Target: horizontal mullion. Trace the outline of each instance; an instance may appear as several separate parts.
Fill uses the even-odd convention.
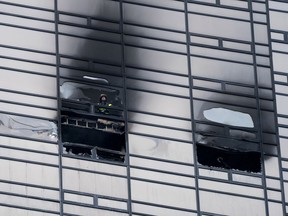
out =
[[[55,119],[51,119],[42,117],[38,117],[37,115],[37,117],[29,115],[22,114],[20,113],[16,113],[8,112],[0,110],[0,113],[5,114],[11,115],[18,116],[26,117],[34,119],[39,119],[51,121],[56,121]],[[53,141],[52,143],[54,143]]]
[[[67,153],[63,153],[62,156],[67,158],[81,160],[92,162],[94,162],[108,164],[116,166],[120,166],[127,167],[127,161],[121,162],[114,161],[110,160],[101,159],[93,158],[84,157],[80,155],[70,155]],[[66,166],[67,169],[76,170],[77,170],[76,168],[68,167]],[[63,145],[61,142],[62,141],[59,141],[62,146],[62,150],[64,146]],[[93,171],[86,170],[86,171],[91,172]],[[84,168],[83,171],[85,171]]]
[[[198,179],[213,181],[217,180],[217,182],[226,183],[224,184],[230,185],[245,186],[245,187],[256,188],[263,189],[263,186],[261,185],[251,184],[243,182],[239,182],[231,180],[227,180],[218,178],[215,178],[215,177],[211,179],[211,177],[207,177],[199,175]],[[244,170],[243,173],[245,172]]]
[[[0,195],[4,194],[2,195],[14,196],[23,198],[34,199],[44,201],[50,202],[59,203],[59,200],[57,200],[49,198],[40,197],[39,195],[39,197],[30,195],[24,195],[17,193],[6,192],[0,191]]]
[[[31,211],[36,211],[42,213],[56,214],[54,215],[56,216],[60,214],[60,212],[57,212],[49,210],[40,209],[28,207],[14,205],[2,203],[0,203],[0,206],[3,206],[16,209],[21,209]]]
[[[36,53],[49,55],[54,56],[55,56],[55,53],[51,52],[44,51],[40,50],[37,50],[25,48],[12,46],[3,44],[0,44],[0,47],[11,49],[15,50],[15,51],[19,50],[24,51]]]
[[[282,75],[286,76],[287,78],[288,76],[287,72],[285,72],[273,71],[273,74]],[[282,83],[283,85],[283,82],[275,81],[274,80],[275,84],[279,84]],[[287,83],[288,85],[288,80]]]
[[[59,57],[60,58],[68,58],[72,60],[86,61],[88,63],[96,63],[112,66],[121,67],[121,64],[113,63],[110,62],[97,59],[87,58],[79,58],[77,57],[64,54],[61,54],[60,52]],[[62,66],[62,64],[59,65]]]
[[[218,15],[208,14],[200,12],[187,11],[189,12],[187,12],[189,16],[189,14],[194,14],[199,15],[212,17],[224,19],[229,20],[231,20],[245,22],[250,23],[250,18],[249,20],[247,19],[235,18],[231,17],[227,17]]]
[[[38,108],[48,110],[57,111],[58,109],[56,108],[46,107],[38,105],[31,104],[19,102],[11,101],[4,100],[0,99],[0,102],[3,103],[7,103],[17,105],[29,107]]]
[[[72,194],[86,196],[93,197],[97,196],[95,197],[99,198],[113,200],[119,201],[122,202],[126,202],[126,204],[128,200],[123,198],[114,197],[103,195],[95,194],[97,195],[81,191],[75,191],[67,189],[63,189],[63,195],[64,193],[68,193]]]
[[[128,121],[126,122],[134,124],[139,124],[147,126],[157,127],[160,128],[169,129],[177,131],[191,132],[192,134],[192,130],[182,128],[178,128],[169,126],[160,125],[149,123],[137,121],[132,120],[132,121],[128,119]]]
[[[87,16],[80,14],[78,14],[70,12],[58,10],[58,15],[64,15],[73,16],[79,18],[79,17],[81,18],[90,19],[97,20],[101,21],[108,22],[116,24],[120,24],[120,21],[108,19],[101,17],[103,18],[98,17],[94,16],[96,17],[91,16]]]
[[[27,183],[18,182],[7,180],[0,179],[0,183],[3,183],[13,185],[17,185],[29,187],[33,187],[39,189],[50,190],[59,192],[59,188],[47,187],[48,186],[39,185],[35,185]]]
[[[140,111],[127,108],[127,112],[130,112],[128,111],[142,114],[152,115],[162,117],[171,118],[177,120],[191,121],[191,119],[189,118],[187,118],[172,116],[162,114],[158,114],[157,112],[157,114],[145,111]]]
[[[115,212],[124,213],[128,213],[128,211],[126,210],[120,209],[113,207],[108,207],[96,205],[90,204],[81,203],[76,201],[65,201],[64,199],[63,204],[63,205],[67,204],[70,205],[82,207],[84,207],[96,209],[112,211],[115,213]],[[71,214],[70,213],[69,216],[80,216],[77,214],[78,215]],[[64,215],[65,215],[69,215],[68,214],[65,213],[65,209],[64,211]]]
[[[71,167],[66,166],[62,165],[62,172],[64,172],[64,169],[76,171],[82,172],[86,172],[96,174],[108,176],[119,177],[117,178],[122,178],[126,179],[128,177],[125,175],[116,174],[112,173],[99,171],[91,170],[84,169]]]
[[[196,190],[195,189],[195,187],[187,186],[179,184],[171,183],[164,181],[159,181],[147,179],[136,177],[134,177],[130,176],[130,179],[133,180],[139,181],[152,183],[165,185],[166,186],[171,186],[179,188],[190,189]],[[193,179],[190,180],[193,181]]]
[[[229,62],[242,64],[249,65],[253,66],[254,64],[252,63],[241,61],[232,60],[220,58],[215,57],[211,57],[203,55],[191,54],[190,52],[190,56],[193,57],[193,56],[195,57],[199,57],[209,59],[223,61]]]
[[[55,20],[52,20],[35,17],[31,17],[23,15],[10,13],[5,12],[1,12],[0,10],[0,14],[3,15],[11,16],[15,17],[28,19],[33,20],[40,21],[44,22],[55,23]]]
[[[73,23],[72,23],[65,21],[60,21],[57,23],[59,27],[59,25],[64,25],[72,27],[76,27],[88,29],[101,31],[109,33],[121,34],[121,32],[116,30],[112,30],[107,28],[101,28],[91,25],[84,25]]]
[[[222,190],[220,191],[209,189],[199,187],[199,191],[203,191],[215,193],[222,194],[226,195],[233,196],[241,197],[255,200],[255,199],[259,200],[264,201],[264,195],[263,193],[263,198],[249,195],[241,194],[234,193],[230,192],[226,192]],[[255,187],[255,185],[254,185],[250,187]]]
[[[267,25],[267,20],[266,22],[256,21],[252,21],[253,25],[254,24]],[[265,15],[266,15],[266,12],[260,12]],[[257,13],[261,13],[259,12],[257,11]],[[268,45],[268,44],[267,43],[267,45]]]
[[[244,87],[253,88],[255,92],[255,85],[251,85],[242,83],[238,83],[230,81],[219,80],[211,78],[201,77],[192,75],[192,79],[202,80],[207,81],[213,82],[221,84],[225,84],[237,86]]]
[[[152,206],[168,209],[182,211],[194,213],[198,213],[197,212],[196,208],[195,210],[188,209],[177,207],[160,204],[159,204],[148,202],[139,201],[131,199],[132,205],[134,204],[132,203],[136,203],[149,206]]]
[[[123,34],[124,35],[124,39],[125,41],[125,36],[139,37],[140,38],[149,39],[158,41],[163,42],[163,41],[166,42],[178,44],[186,45],[186,42],[182,42],[168,39],[158,37],[146,36],[136,34],[130,33],[125,33],[125,30]]]
[[[178,176],[192,178],[196,178],[194,177],[196,176],[187,174],[179,173],[171,171],[157,169],[145,167],[136,166],[134,165],[130,165],[131,170],[132,168],[142,170],[154,172],[166,174]],[[142,156],[131,154],[130,157],[132,156],[132,157],[151,160],[158,162],[172,163],[175,164],[179,165],[190,166],[192,170],[195,167],[191,164],[187,164],[179,162],[166,160],[162,159],[157,159],[145,156]]]
[[[183,13],[185,12],[184,8],[183,10],[179,9],[175,9],[167,7],[154,5],[147,4],[143,3],[135,2],[124,0],[123,1],[123,3],[127,4],[131,4],[139,6],[143,6],[148,7],[159,9],[173,11],[177,12],[181,12]],[[183,9],[184,7],[184,1],[183,3]]]
[[[1,160],[5,160],[19,162],[33,164],[42,166],[46,166],[53,167],[59,169],[59,165],[45,163],[33,161],[21,159],[15,158],[13,158],[1,156],[0,157]]]
[[[284,52],[286,51],[281,51],[273,49],[272,48],[272,53],[279,53],[288,55],[288,51]],[[287,44],[287,43],[286,42],[286,44]]]
[[[0,91],[7,92],[11,93],[18,94],[26,96],[31,96],[40,98],[49,99],[57,100],[57,97],[49,96],[41,95],[27,92],[17,91],[8,89],[4,89],[0,88]]]
[[[276,126],[284,128],[288,128],[288,125],[278,123],[278,125]]]
[[[40,29],[29,27],[27,27],[19,25],[9,24],[0,22],[0,25],[4,26],[13,27],[17,28],[22,29],[30,30],[44,33],[49,33],[54,35],[56,32],[57,31],[53,31]]]
[[[132,134],[141,136],[145,136],[149,137],[148,136],[153,138],[160,139],[170,140],[172,141],[181,142],[192,143],[192,141],[186,140],[182,140],[169,137],[165,137],[161,136],[153,135],[150,134],[148,135],[144,133],[134,132],[129,132],[129,134]]]
[[[170,32],[177,33],[186,34],[186,32],[184,31],[170,29],[161,27],[157,27],[148,25],[140,24],[124,21],[123,22],[124,28],[126,23],[128,25],[132,25],[134,26],[148,28],[157,30],[161,30]]]
[[[24,73],[36,75],[50,77],[56,78],[56,75],[46,74],[38,72],[29,71],[25,70],[7,67],[4,67],[0,66],[0,70],[1,69],[12,71],[18,73]],[[25,60],[20,60],[23,61]]]
[[[154,83],[166,85],[170,85],[174,87],[178,87],[187,88],[188,90],[189,86],[190,85],[185,85],[173,83],[165,82],[157,80],[152,80],[143,78],[139,78],[127,75],[124,77],[127,79],[135,80],[144,81],[151,83]]]
[[[201,1],[199,2],[191,0],[188,0],[188,4],[190,3],[203,5],[210,6],[215,6],[213,7],[218,8],[230,9],[234,10],[243,11],[250,12],[250,11],[249,7],[248,9],[237,7],[230,6],[226,5],[222,5],[222,4],[215,2],[217,3],[213,3],[201,2]]]
[[[126,87],[127,90],[133,90],[143,92],[155,94],[161,94],[163,96],[168,96],[180,98],[186,99],[190,99],[190,96],[185,96],[174,94],[161,92],[150,90],[139,89],[137,88]]]
[[[135,66],[127,64],[124,66],[127,68],[129,68],[142,70],[146,70],[151,72],[162,73],[160,74],[174,75],[182,77],[188,78],[188,74],[182,74],[174,72],[160,70],[147,68],[143,67]]]
[[[127,42],[122,43],[125,45],[123,46],[126,46],[140,48],[151,50],[156,51],[162,52],[175,54],[180,55],[185,55],[186,57],[187,53],[185,52],[173,51],[164,49],[162,48],[163,49],[151,47],[142,45],[137,45]]]
[[[202,47],[216,50],[223,51],[233,52],[239,54],[237,53],[247,54],[251,54],[252,56],[253,52],[251,51],[247,51],[241,50],[234,48],[236,49],[231,48],[227,48],[223,46],[216,46],[203,44],[195,43],[192,42],[188,44],[191,46]],[[268,55],[261,54],[257,54],[257,56],[267,56],[268,58]]]
[[[281,93],[276,91],[275,93],[276,97],[277,95],[284,96],[288,96],[288,92],[286,93]],[[285,86],[285,85],[284,84],[284,86]]]
[[[0,4],[4,4],[9,5],[21,7],[32,9],[41,10],[41,11],[54,12],[54,10],[50,9],[43,8],[39,7],[24,5],[15,3],[7,2],[0,1]]]
[[[26,140],[40,142],[44,142],[48,144],[57,144],[57,142],[55,142],[48,140],[39,139],[27,137],[20,136],[16,135],[12,135],[8,134],[0,133],[0,136],[8,137],[10,138],[14,138],[24,140]]]
[[[114,44],[121,45],[120,39],[119,42],[117,42],[109,40],[99,39],[85,36],[75,35],[76,34],[62,33],[60,30],[58,34],[59,35],[68,36],[78,38],[90,40],[100,42],[106,42],[104,43]]]
[[[269,11],[275,12],[286,13],[287,13],[287,10],[276,9],[270,8],[269,7]],[[286,0],[285,0],[281,1],[280,2],[288,3],[287,2]]]
[[[41,151],[37,150],[29,149],[22,148],[11,146],[8,147],[7,145],[2,145],[0,142],[0,148],[11,149],[16,150],[29,152],[41,154],[53,156],[59,156],[59,154],[55,153]],[[58,143],[54,143],[55,145]],[[51,144],[46,144],[49,145]]]
[[[216,36],[210,35],[201,34],[197,33],[190,32],[189,34],[190,36],[194,36],[206,38],[212,39],[225,41],[232,42],[240,43],[250,45],[252,45],[252,42],[240,40],[239,39],[235,39],[223,37]]]
[[[45,62],[31,60],[19,58],[11,57],[0,55],[0,58],[13,60],[27,62],[31,63],[44,65],[56,67],[56,64],[48,63],[43,63]]]

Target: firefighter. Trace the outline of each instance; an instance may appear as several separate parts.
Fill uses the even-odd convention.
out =
[[[101,94],[99,100],[99,105],[106,106],[107,102],[107,95],[105,94]]]
[[[106,94],[101,94],[99,100],[99,105],[102,106],[112,106],[112,104],[108,104],[107,102],[108,98]],[[107,109],[103,107],[99,107],[99,109],[98,109],[100,113],[109,114],[109,113],[108,109]]]

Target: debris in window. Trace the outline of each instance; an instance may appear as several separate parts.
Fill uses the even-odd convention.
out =
[[[44,120],[33,118],[18,116],[4,114],[0,114],[0,132],[2,133],[14,135],[27,137],[48,140],[57,142],[56,141],[58,140],[57,125],[53,122],[48,120]]]
[[[255,129],[250,129],[255,127],[252,118],[249,114],[222,108],[213,108],[208,110],[204,110],[203,113],[205,118],[210,121],[221,124],[226,133],[219,133],[219,131],[202,131],[197,136],[197,158],[199,163],[203,165],[228,169],[234,169],[251,172],[261,172],[261,155]]]
[[[211,108],[213,109],[205,110],[203,111],[204,117],[208,120],[209,120],[213,122],[224,124],[232,126],[243,127],[250,128],[254,128],[253,120],[249,114],[231,110],[223,108]]]
[[[230,149],[215,147],[207,145],[202,145],[197,143],[197,154],[198,162],[203,165],[211,167],[215,167],[229,169],[234,169],[243,171],[252,172],[256,173],[261,171],[261,153],[256,151],[249,151],[243,152]]]
[[[101,159],[113,160],[118,161],[124,161],[125,151],[125,126],[124,122],[112,120],[101,118],[97,118],[96,120],[67,116],[63,116],[61,130],[63,146],[65,147],[67,153],[82,156]]]

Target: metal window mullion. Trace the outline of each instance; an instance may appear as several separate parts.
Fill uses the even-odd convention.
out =
[[[268,40],[269,46],[268,44],[269,49],[271,73],[272,89],[273,94],[275,99],[273,100],[274,112],[275,125],[276,135],[277,139],[276,140],[277,147],[279,172],[280,184],[282,207],[283,215],[286,215],[286,207],[285,196],[284,179],[282,171],[283,171],[281,159],[281,153],[279,131],[278,125],[279,127],[277,115],[276,96],[275,85],[276,83],[274,77],[274,69],[272,55],[273,57],[272,46],[272,42],[271,33],[272,31],[270,25],[270,18],[269,11],[270,13],[269,5],[269,1],[266,1],[265,6],[266,4],[267,22],[268,36]]]
[[[255,82],[256,91],[255,92],[256,105],[258,116],[257,114],[258,120],[258,128],[260,136],[259,137],[259,144],[261,155],[262,173],[262,177],[261,175],[263,189],[264,195],[265,206],[265,210],[266,216],[270,216],[269,215],[268,196],[266,182],[266,178],[265,165],[263,148],[262,129],[261,110],[261,106],[259,98],[259,86],[258,82],[257,65],[256,59],[257,53],[256,55],[255,40],[254,24],[253,17],[253,6],[252,1],[254,0],[249,0],[248,2],[248,6],[250,13],[250,18],[251,36],[251,40],[252,44],[251,49],[253,57],[254,76]]]
[[[127,98],[126,73],[125,52],[124,30],[124,8],[123,6],[124,2],[123,0],[119,0],[120,14],[120,19],[119,28],[121,36],[121,40],[120,38],[121,44],[121,69],[123,84],[123,93],[124,113],[125,128],[126,130],[125,134],[126,148],[126,153],[125,162],[127,166],[127,192],[128,196],[127,205],[127,209],[129,216],[132,216],[132,200],[131,183],[130,162],[129,146],[129,142],[128,137],[129,139],[128,132],[128,115],[127,102]]]
[[[58,110],[57,108],[58,118],[58,146],[58,157],[59,165],[58,163],[59,175],[59,210],[60,216],[63,216],[64,212],[63,211],[64,200],[63,183],[63,174],[62,169],[63,171],[62,162],[62,155],[63,147],[61,141],[61,108],[60,87],[60,63],[61,65],[60,58],[59,37],[59,32],[58,28],[59,24],[58,0],[54,0],[54,4],[55,22],[55,36],[56,66],[56,73],[57,93],[57,104]]]
[[[184,0],[185,18],[185,23],[186,37],[187,57],[187,62],[189,81],[189,85],[190,105],[191,120],[192,134],[192,139],[193,141],[192,146],[193,150],[194,166],[194,173],[195,179],[193,179],[195,182],[195,188],[197,215],[201,216],[200,204],[199,185],[198,181],[199,179],[199,171],[197,162],[196,145],[196,136],[195,132],[196,126],[194,119],[194,115],[193,96],[193,82],[191,64],[190,42],[189,23],[188,25],[189,20],[188,15],[188,0]]]

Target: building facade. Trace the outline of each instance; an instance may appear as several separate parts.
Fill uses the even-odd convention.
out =
[[[157,0],[0,0],[0,168],[0,215],[10,216],[97,215],[101,216],[126,215],[202,216],[227,215],[284,215],[288,214],[288,95],[288,3],[283,0]],[[104,104],[97,99],[103,95],[107,97]],[[246,117],[251,120],[250,126],[244,121]],[[235,115],[240,117],[232,124]]]

